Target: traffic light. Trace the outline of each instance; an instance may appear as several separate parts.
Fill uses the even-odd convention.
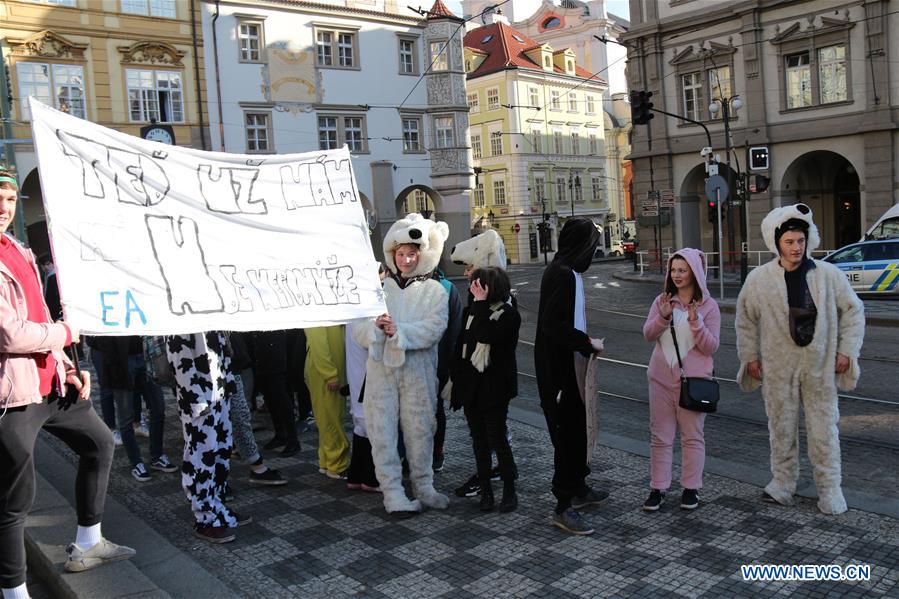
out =
[[[650,100],[653,94],[651,91],[630,91],[631,116],[632,124],[647,124],[655,116],[652,112],[653,104]]]
[[[769,170],[769,152],[767,147],[751,147],[749,150],[749,170]]]
[[[759,193],[763,192],[767,190],[770,184],[770,178],[763,175],[754,175],[754,180],[750,187],[750,192],[755,193]]]
[[[708,200],[708,210],[707,214],[708,218],[708,222],[713,223],[717,223],[717,201],[713,200]]]

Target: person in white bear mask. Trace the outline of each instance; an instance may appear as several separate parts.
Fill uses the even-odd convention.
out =
[[[445,288],[432,275],[439,262],[449,230],[446,223],[432,221],[414,213],[394,223],[385,236],[383,249],[389,273],[384,283],[385,300],[388,312],[374,319],[353,324],[353,335],[358,344],[368,350],[366,388],[363,406],[376,474],[387,513],[408,514],[421,511],[423,506],[440,509],[448,508],[449,498],[435,490],[433,483],[432,453],[436,421],[438,344],[447,326],[448,304]],[[397,447],[400,424],[403,432],[414,500],[407,498],[402,485],[402,469]]]
[[[738,298],[736,315],[737,349],[741,365],[737,378],[743,391],[751,391],[761,386],[769,423],[772,480],[764,488],[763,501],[792,506],[799,472],[798,451],[798,420],[800,403],[804,409],[809,453],[818,492],[818,509],[826,514],[840,514],[848,509],[841,488],[841,460],[838,433],[837,389],[850,390],[856,386],[860,374],[858,362],[865,329],[864,307],[841,271],[832,264],[810,258],[820,241],[810,208],[802,203],[773,209],[762,222],[762,235],[767,246],[777,257],[750,272]]]

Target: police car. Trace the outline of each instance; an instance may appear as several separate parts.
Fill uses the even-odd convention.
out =
[[[844,247],[828,255],[824,260],[834,264],[844,272],[856,293],[873,294],[888,294],[899,295],[899,238],[862,241]]]

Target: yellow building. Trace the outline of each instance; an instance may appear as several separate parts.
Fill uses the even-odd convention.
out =
[[[577,65],[575,53],[569,48],[555,49],[525,36],[511,27],[502,15],[494,15],[492,24],[470,31],[465,38],[466,89],[470,111],[470,142],[478,177],[472,200],[473,233],[488,226],[496,229],[503,237],[510,263],[525,263],[543,260],[543,250],[550,258],[555,249],[558,232],[567,217],[584,215],[603,227],[608,211],[605,136],[605,121],[602,98],[607,83]]]
[[[16,165],[22,200],[15,234],[22,239],[27,227],[27,241],[38,254],[49,249],[36,159],[32,143],[27,97],[34,96],[47,104],[93,122],[137,136],[153,122],[160,124],[150,136],[167,143],[172,135],[176,144],[204,149],[208,148],[207,116],[203,107],[205,92],[199,2],[178,0],[0,0],[0,39],[4,69],[10,83],[9,97],[4,97],[2,138],[17,141],[0,146],[4,155],[0,162]]]

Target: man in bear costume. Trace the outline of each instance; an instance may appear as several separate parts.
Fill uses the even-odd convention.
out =
[[[820,238],[809,207],[802,203],[773,209],[762,221],[762,234],[767,247],[778,256],[751,272],[739,294],[736,316],[737,346],[741,365],[737,378],[743,391],[751,391],[761,386],[769,423],[772,479],[765,488],[763,500],[792,506],[799,471],[798,454],[798,419],[800,402],[804,407],[809,453],[819,497],[817,506],[825,514],[840,514],[848,509],[841,488],[841,463],[838,430],[837,387],[849,391],[856,386],[860,372],[858,362],[865,326],[863,304],[851,288],[844,274],[832,264],[811,259],[811,253],[819,246]]]
[[[414,213],[394,223],[388,231],[382,246],[389,273],[383,285],[388,314],[356,324],[352,328],[355,340],[368,351],[366,388],[363,406],[377,477],[387,513],[418,512],[425,506],[444,510],[449,504],[448,498],[434,489],[432,464],[433,442],[436,420],[438,343],[447,327],[448,305],[446,289],[431,276],[438,264],[449,231],[446,223],[432,221]],[[399,424],[402,428],[415,500],[408,500],[402,485],[402,471],[397,446]]]

